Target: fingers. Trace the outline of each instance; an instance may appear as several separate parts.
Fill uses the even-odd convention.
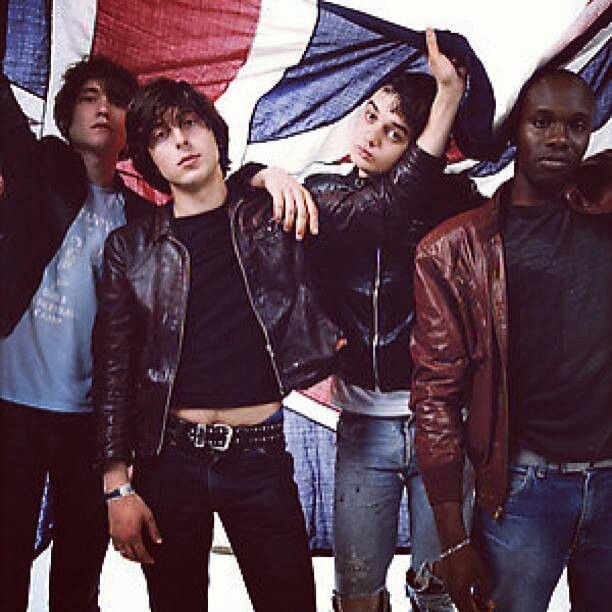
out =
[[[283,220],[284,210],[284,198],[282,192],[278,190],[270,191],[273,203],[273,217],[276,222],[280,222]]]
[[[145,517],[145,521],[148,532],[151,539],[155,544],[162,544],[162,539],[161,534],[158,528],[152,513],[149,513],[149,515]]]
[[[153,564],[154,560],[149,553],[141,539],[136,541],[128,543],[122,543],[114,542],[114,547],[121,555],[124,559],[138,563],[145,564]]]
[[[302,187],[302,192],[305,200],[308,212],[309,225],[310,233],[317,236],[319,229],[318,209],[314,202],[312,196],[309,191]]]
[[[430,61],[434,58],[441,54],[440,53],[435,32],[432,28],[428,27],[425,32],[427,53]]]
[[[293,197],[292,192],[286,190],[283,194],[284,206],[284,210],[283,229],[287,232],[291,231],[294,226],[296,213],[296,203]]]

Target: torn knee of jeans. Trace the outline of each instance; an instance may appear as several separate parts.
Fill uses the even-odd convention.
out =
[[[368,576],[370,571],[370,567],[366,560],[360,558],[356,556],[352,556],[348,561],[345,566],[345,571],[347,576],[354,580],[358,580],[363,577]]]

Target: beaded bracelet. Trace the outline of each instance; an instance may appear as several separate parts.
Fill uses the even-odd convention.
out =
[[[452,555],[467,546],[471,543],[469,536],[459,543],[449,548],[443,552],[439,555],[439,559],[442,560]]]

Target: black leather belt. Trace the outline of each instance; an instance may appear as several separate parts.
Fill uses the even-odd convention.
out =
[[[553,472],[562,473],[581,473],[586,471],[595,469],[612,468],[612,459],[607,459],[588,462],[559,462],[551,461],[540,455],[532,451],[525,449],[520,449],[514,457],[512,461],[516,464],[530,466],[541,467]]]
[[[278,422],[248,426],[232,426],[225,424],[202,424],[194,423],[170,414],[166,426],[166,437],[168,442],[182,447],[191,449],[223,452],[233,448],[244,450],[262,449],[271,450],[285,450],[285,442],[282,421]]]

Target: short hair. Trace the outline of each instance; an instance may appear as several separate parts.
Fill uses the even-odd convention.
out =
[[[140,89],[128,107],[126,121],[128,149],[135,167],[147,182],[157,189],[165,193],[170,193],[170,187],[159,171],[152,159],[149,152],[150,137],[154,128],[158,126],[167,112],[173,110],[179,115],[189,112],[195,113],[213,133],[219,152],[219,163],[224,176],[230,167],[229,152],[229,131],[226,123],[210,100],[185,81],[178,81],[162,77],[155,80]]]
[[[122,66],[104,56],[87,57],[68,68],[63,77],[63,84],[55,97],[54,118],[60,132],[69,141],[69,129],[72,123],[74,108],[82,88],[86,81],[92,79],[100,81],[106,95],[111,103],[122,108],[126,108],[138,88],[138,82],[131,72]]]
[[[534,85],[548,78],[559,79],[567,79],[583,86],[591,95],[595,101],[593,91],[583,78],[577,74],[569,70],[562,68],[557,68],[545,67],[535,71],[528,80],[524,83],[510,112],[504,122],[502,130],[504,135],[510,143],[516,144],[516,138],[521,111],[528,93]]]
[[[429,117],[431,107],[436,94],[437,88],[435,80],[430,75],[418,73],[408,73],[404,72],[394,74],[382,83],[378,89],[396,95],[399,104],[397,110],[407,124],[412,130],[414,140],[418,137],[424,129]]]

